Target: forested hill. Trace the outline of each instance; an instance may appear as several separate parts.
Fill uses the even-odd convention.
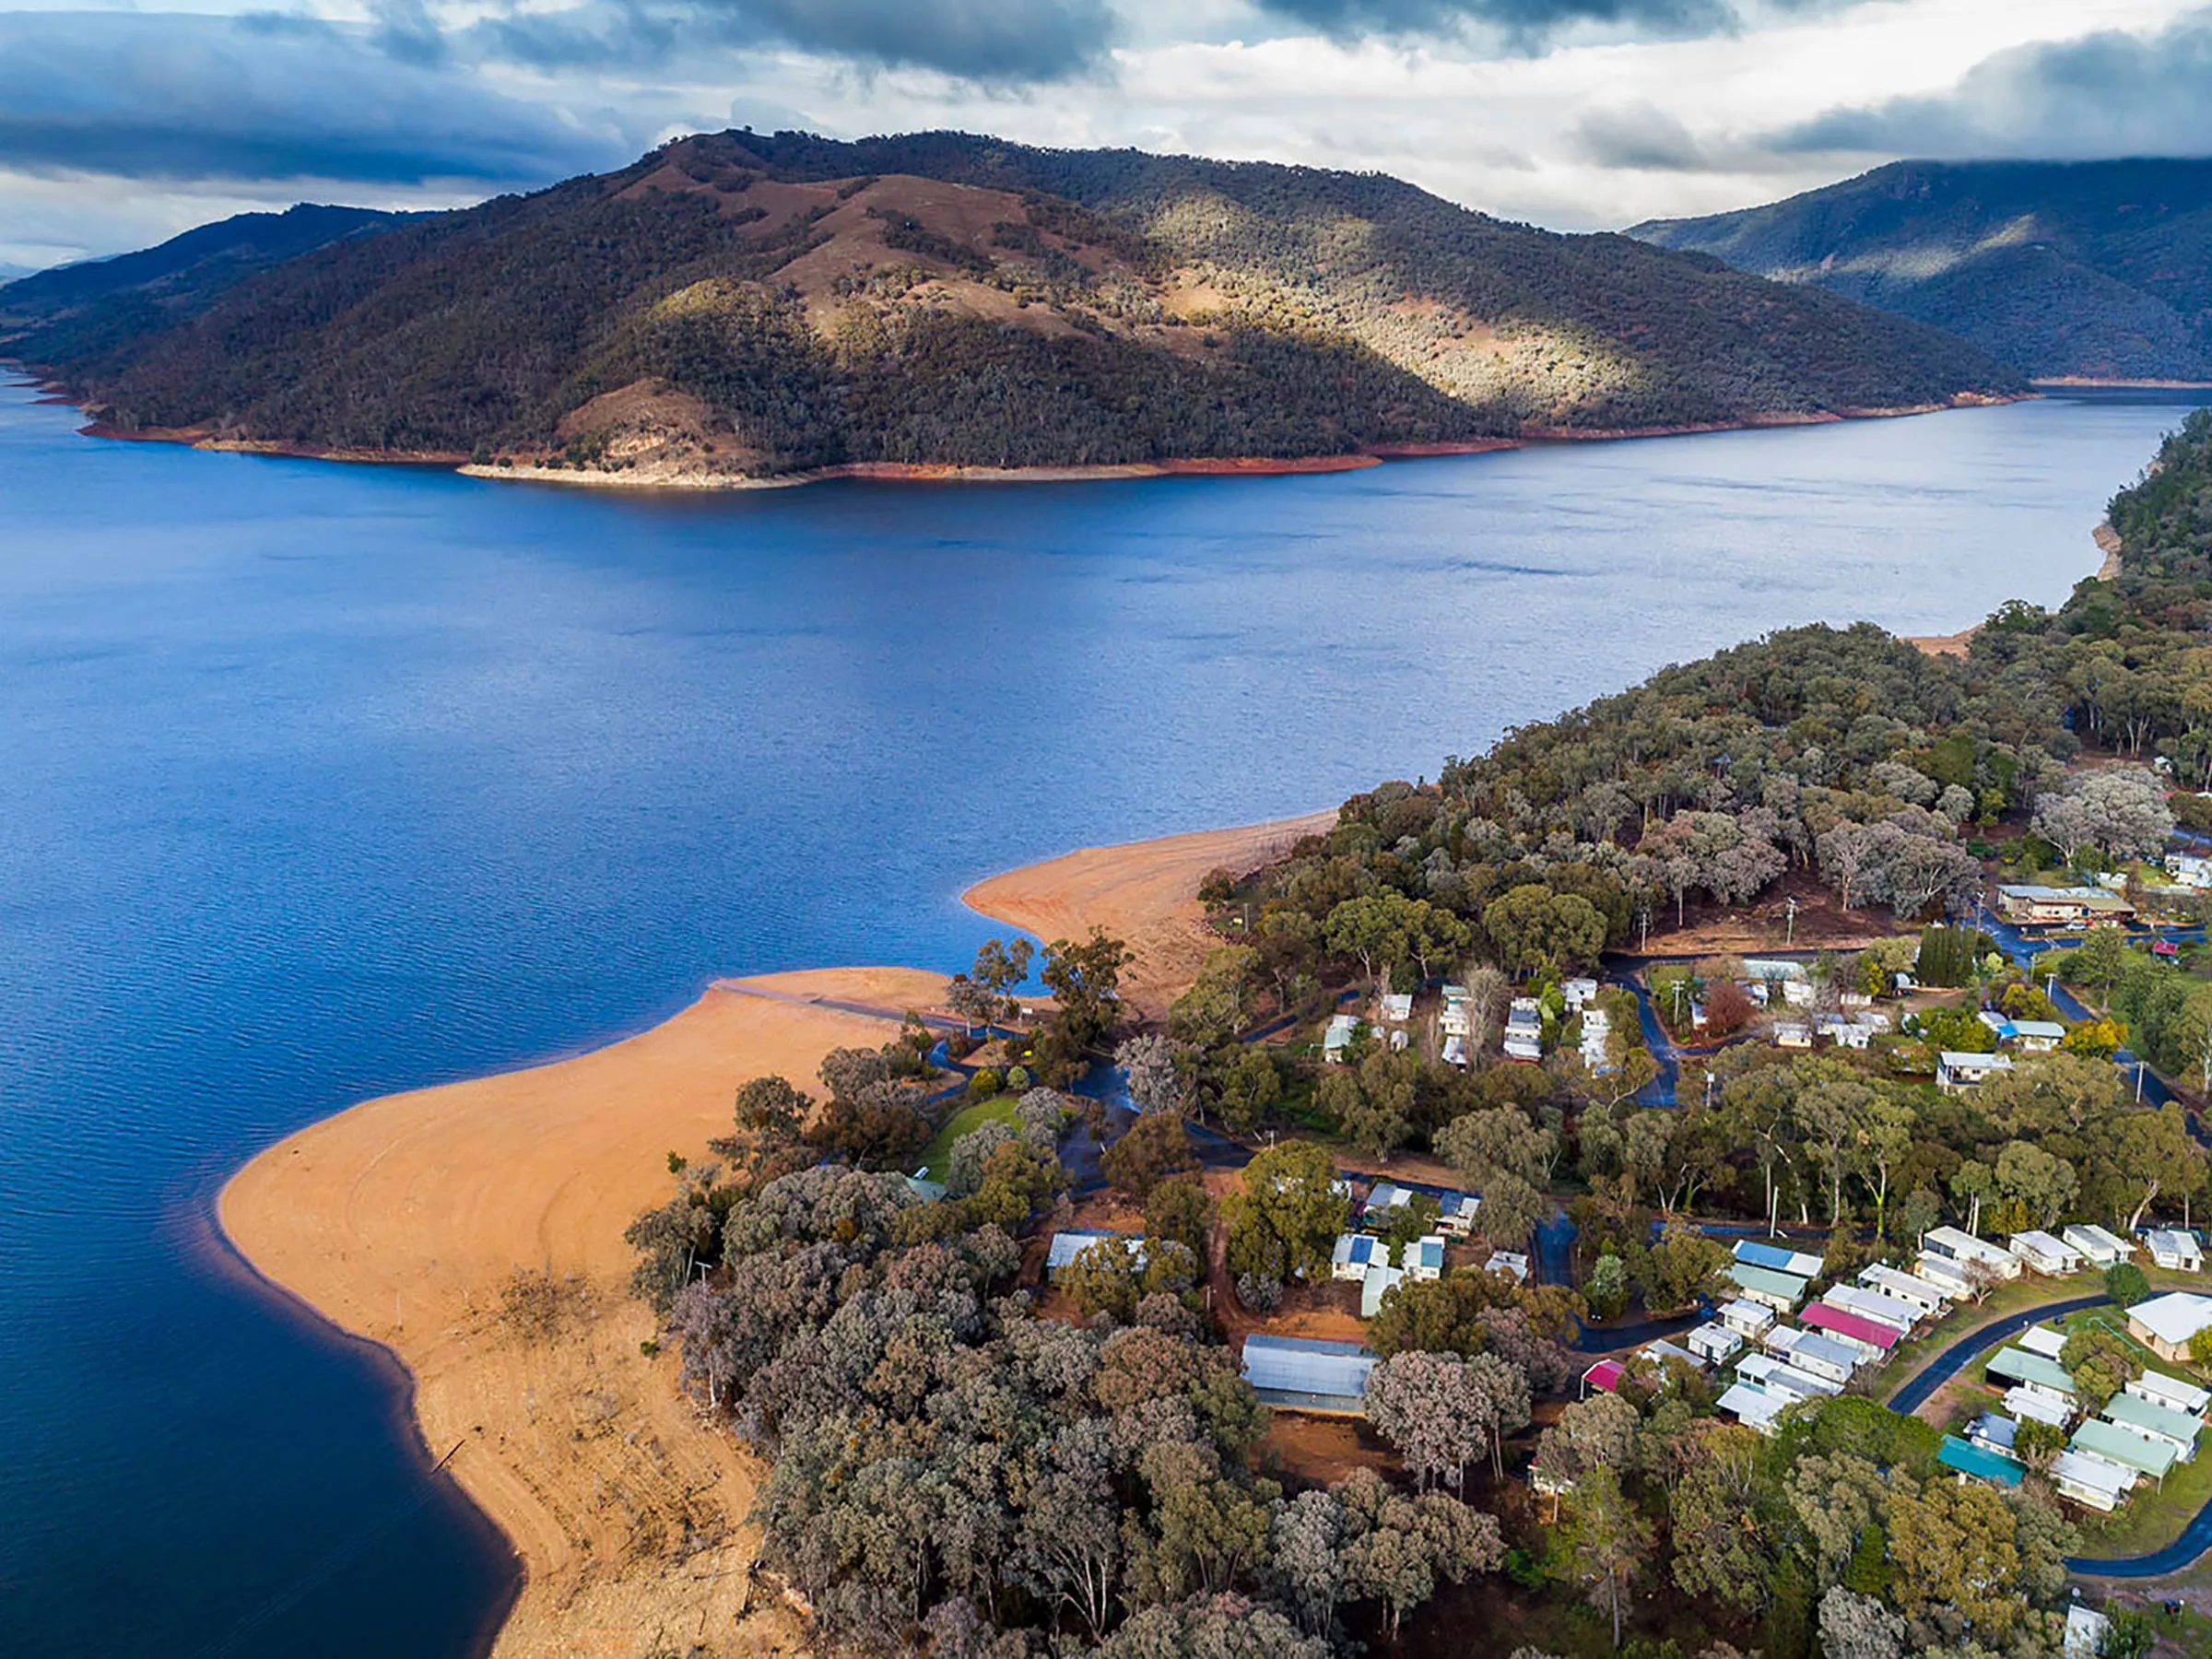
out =
[[[1946,329],[2040,378],[2212,380],[2212,159],[2152,159],[2077,163],[1906,161],[1769,206],[1723,215],[1641,224],[1629,233],[1666,248],[1709,253],[1744,269],[1780,279],[1809,283]]]
[[[950,133],[842,143],[739,132],[680,139],[622,171],[346,239],[248,276],[194,315],[163,321],[132,300],[0,334],[0,351],[46,371],[121,427],[193,429],[220,439],[348,450],[474,455],[657,475],[788,471],[846,463],[1081,465],[1189,457],[1301,457],[1562,429],[1595,430],[1807,418],[2013,393],[2018,376],[1961,342],[1819,291],[1774,284],[1618,236],[1567,237],[1501,223],[1385,177],[1112,152],[1045,151]]]
[[[39,271],[0,288],[0,335],[35,327],[42,331],[51,353],[87,356],[101,342],[141,334],[197,314],[252,274],[346,238],[399,223],[413,216],[355,206],[301,204],[281,213],[250,212],[195,228],[147,250]]]
[[[2162,447],[2154,465],[2110,506],[2123,550],[2117,577],[2084,581],[2055,612],[2009,603],[1980,627],[1964,659],[1928,655],[1869,625],[1794,629],[1657,673],[1640,685],[1559,718],[1513,730],[1479,759],[1448,761],[1433,783],[1385,783],[1347,802],[1331,834],[1307,841],[1251,888],[1254,933],[1287,972],[1345,973],[1344,952],[1369,921],[1408,936],[1457,929],[1512,967],[1524,945],[1589,931],[1589,952],[1635,937],[1640,912],[1658,935],[1694,900],[1740,908],[1794,873],[1824,883],[1845,909],[1886,906],[1900,923],[1959,907],[1982,880],[1971,840],[2008,841],[2024,826],[2065,861],[2157,856],[2174,820],[2212,829],[2212,736],[2205,634],[2212,620],[2212,411],[2198,410]],[[2183,1064],[2174,985],[2153,995],[2159,976],[2144,958],[2147,979],[2118,986],[2141,1052],[2177,1070]]]

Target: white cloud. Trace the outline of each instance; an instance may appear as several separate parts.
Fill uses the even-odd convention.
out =
[[[392,74],[442,78],[457,112],[517,104],[542,112],[547,135],[583,108],[597,129],[650,137],[749,120],[768,126],[802,123],[844,135],[953,125],[1050,145],[1124,145],[1385,171],[1487,211],[1570,229],[1747,205],[1828,182],[1846,161],[1776,140],[1821,111],[1937,110],[1991,58],[2102,31],[2154,32],[2190,11],[2180,0],[1835,0],[1826,7],[1784,0],[1738,0],[1742,26],[1707,38],[1643,41],[1576,33],[1543,56],[1497,53],[1455,33],[1332,40],[1248,0],[1113,0],[1111,55],[1065,80],[974,79],[807,43],[692,40],[663,60],[564,65],[555,52],[526,64],[501,51],[487,19],[580,18],[575,0],[429,0],[446,48],[434,65],[394,65]],[[0,218],[16,241],[111,249],[142,241],[139,226],[171,228],[219,202],[264,206],[297,199],[307,188],[247,173],[189,187],[104,182],[64,192],[0,173]],[[1994,143],[2018,153],[2060,143],[2068,112],[2018,101]],[[419,18],[384,0],[327,0],[326,19]],[[1853,130],[1881,160],[1883,138],[1912,145],[1946,130],[1925,122]],[[362,180],[316,194],[386,206],[420,189]],[[983,20],[1005,16],[1012,0],[961,10]],[[836,16],[849,21],[874,9],[847,0]]]

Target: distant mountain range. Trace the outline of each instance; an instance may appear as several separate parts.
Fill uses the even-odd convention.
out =
[[[83,356],[120,339],[138,337],[171,322],[197,315],[251,275],[348,237],[405,222],[415,216],[349,206],[301,204],[285,211],[247,213],[194,229],[147,250],[53,267],[0,286],[0,338],[35,326],[57,354]]]
[[[232,220],[140,254],[0,288],[0,351],[56,378],[113,426],[319,451],[475,457],[665,477],[775,473],[853,464],[1074,465],[1193,457],[1311,457],[1556,430],[1585,432],[1808,418],[2015,393],[2021,377],[1972,346],[1817,289],[1780,285],[1618,235],[1561,236],[1493,219],[1383,176],[1106,151],[1051,151],[948,133],[840,144],[800,134],[730,133],[680,139],[618,172],[397,223],[300,208],[266,225]]]
[[[2038,378],[2212,381],[2212,160],[2153,159],[2073,163],[1907,161],[1768,206],[1703,218],[1648,222],[1629,234],[1666,248],[1707,253],[1751,273],[1819,287],[1945,329]]]

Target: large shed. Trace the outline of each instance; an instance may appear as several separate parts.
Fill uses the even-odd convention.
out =
[[[1242,1351],[1241,1373],[1262,1401],[1273,1406],[1314,1412],[1358,1413],[1362,1410],[1368,1376],[1380,1359],[1356,1343],[1255,1334],[1246,1336]]]

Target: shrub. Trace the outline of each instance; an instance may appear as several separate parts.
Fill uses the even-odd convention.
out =
[[[2139,1266],[2131,1262],[2120,1262],[2108,1268],[2103,1275],[2105,1291],[2116,1304],[2124,1308],[2132,1306],[2148,1297],[2151,1289],[2147,1277]]]
[[[1253,1312],[1264,1314],[1272,1313],[1280,1307],[1284,1288],[1278,1279],[1262,1275],[1248,1273],[1239,1277],[1235,1283],[1236,1293],[1241,1302]]]
[[[983,1066],[971,1076],[967,1089],[968,1097],[972,1100],[986,1100],[1000,1094],[1006,1088],[1005,1080],[997,1070]]]

